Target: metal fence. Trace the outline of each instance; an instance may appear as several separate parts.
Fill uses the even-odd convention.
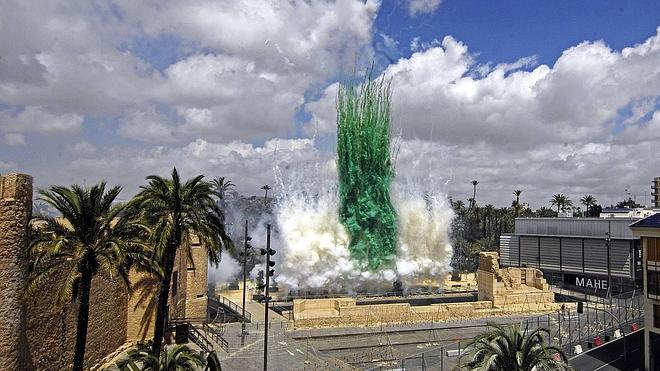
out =
[[[586,297],[592,301],[583,301],[582,313],[578,313],[576,308],[562,310],[528,318],[520,321],[521,331],[528,333],[540,328],[548,330],[546,343],[559,347],[570,357],[620,337],[627,335],[643,326],[644,318],[642,292],[630,292],[607,298]],[[350,364],[361,369],[372,370],[451,370],[461,367],[461,363],[468,361],[460,356],[465,354],[468,341],[448,343],[428,341],[427,349],[413,355],[398,358],[394,351],[385,346],[373,353],[370,360],[364,358]]]
[[[242,308],[240,307],[232,301],[225,297],[221,295],[216,295],[212,296],[209,296],[208,300],[209,302],[209,307],[213,308],[217,310],[220,308],[217,308],[221,305],[227,308],[231,311],[235,313],[235,314],[232,318],[240,319],[242,315]],[[251,322],[251,313],[246,310],[245,313],[245,318],[247,322]]]

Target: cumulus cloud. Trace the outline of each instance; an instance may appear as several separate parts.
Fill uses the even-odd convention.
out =
[[[356,55],[371,60],[374,37],[386,48],[400,48],[390,36],[375,33],[374,23],[380,2],[351,0],[286,2],[262,0],[194,1],[117,1],[110,5],[75,0],[38,3],[9,0],[0,15],[0,168],[33,173],[39,185],[106,179],[126,186],[126,198],[148,174],[167,174],[175,164],[186,174],[225,175],[239,185],[240,192],[256,193],[261,185],[274,182],[273,164],[294,169],[300,162],[319,156],[331,163],[334,155],[326,150],[335,129],[337,79],[354,71]],[[471,197],[471,179],[479,179],[478,201],[509,205],[513,188],[524,189],[523,198],[535,207],[547,204],[550,195],[561,191],[576,199],[583,193],[593,193],[604,203],[622,198],[627,184],[646,203],[649,179],[656,175],[660,125],[660,30],[640,44],[615,51],[602,41],[587,41],[566,49],[553,65],[540,65],[533,55],[498,64],[481,60],[462,41],[450,36],[434,40],[412,39],[411,54],[387,66],[383,75],[392,79],[394,133],[400,133],[397,171],[405,177],[421,177],[429,173],[439,174],[455,198]],[[409,0],[406,4],[412,17],[438,10],[442,1]],[[140,49],[141,43],[160,42],[156,49],[175,50],[174,57],[161,59],[154,50]],[[301,126],[299,112],[312,114],[310,122]],[[64,170],[56,173],[52,170],[55,163]],[[306,139],[318,133],[317,141]]]
[[[65,134],[79,131],[84,120],[82,116],[77,114],[56,114],[49,112],[41,107],[35,106],[29,106],[17,112],[10,109],[0,111],[0,130],[7,133],[4,139],[11,138],[17,142],[24,142],[25,137],[17,134],[26,133],[51,134]]]
[[[611,49],[603,41],[585,42],[565,50],[553,66],[538,65],[534,56],[494,66],[478,64],[466,45],[452,37],[445,37],[439,45],[429,45],[387,67],[383,75],[392,80],[393,100],[393,123],[402,134],[402,147],[398,163],[400,172],[435,171],[448,175],[454,180],[449,190],[460,198],[468,198],[471,179],[479,179],[484,188],[481,193],[486,200],[507,204],[511,190],[517,187],[528,190],[527,194],[539,207],[550,194],[558,192],[573,193],[577,199],[580,192],[602,194],[603,203],[621,198],[627,183],[634,183],[641,202],[647,203],[647,183],[653,175],[654,158],[642,150],[647,147],[639,142],[657,143],[657,110],[660,92],[660,28],[657,34],[640,44],[619,51]],[[336,87],[330,86],[317,102],[305,105],[319,129],[333,133]],[[415,142],[414,153],[425,156],[406,155],[405,147]],[[621,117],[621,110],[631,110],[629,117]],[[623,130],[616,129],[621,123]]]
[[[10,146],[21,146],[26,144],[24,135],[19,133],[6,133],[4,136],[4,143]]]
[[[410,16],[414,17],[420,14],[426,14],[435,12],[439,7],[442,1],[443,0],[408,0],[408,11]]]

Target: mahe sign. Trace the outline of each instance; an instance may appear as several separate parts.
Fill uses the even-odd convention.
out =
[[[570,274],[564,273],[564,285],[568,285],[573,286],[577,288],[581,291],[589,292],[600,291],[608,291],[609,285],[608,278],[603,276],[582,275]]]

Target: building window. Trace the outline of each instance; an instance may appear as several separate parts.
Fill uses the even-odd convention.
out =
[[[647,270],[647,296],[656,296],[660,295],[660,272],[651,270]]]
[[[659,328],[660,328],[660,305],[655,305],[654,303],[653,307],[653,311],[654,327]]]
[[[655,263],[659,261],[660,259],[660,244],[657,238],[647,238],[647,259],[649,263],[655,265]]]
[[[174,271],[172,275],[172,291],[171,295],[174,296],[178,295],[177,294],[178,284],[178,271]]]

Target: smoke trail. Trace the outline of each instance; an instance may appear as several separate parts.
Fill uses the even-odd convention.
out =
[[[337,156],[339,188],[339,219],[346,228],[350,238],[349,249],[352,257],[359,263],[374,271],[383,267],[392,267],[395,257],[397,230],[396,212],[391,202],[389,190],[394,173],[390,155],[390,88],[383,78],[373,82],[368,75],[363,84],[358,88],[353,83],[339,87],[337,115]]]

